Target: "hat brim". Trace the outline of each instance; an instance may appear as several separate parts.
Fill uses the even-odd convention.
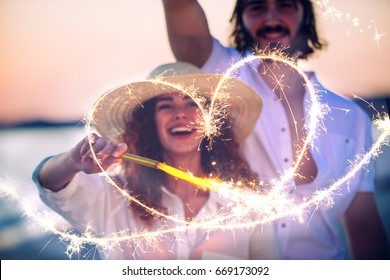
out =
[[[226,104],[228,113],[232,123],[232,128],[238,142],[242,143],[251,132],[260,114],[262,107],[262,101],[258,94],[249,86],[245,83],[235,78],[220,75],[200,74],[194,75],[186,75],[170,77],[165,77],[160,79],[148,80],[126,84],[104,94],[96,103],[93,109],[93,123],[96,129],[105,139],[122,141],[122,137],[125,131],[126,125],[131,119],[133,110],[148,100],[167,93],[180,92],[191,95],[195,92],[199,95],[204,96],[211,99],[215,95],[217,102],[222,102]]]

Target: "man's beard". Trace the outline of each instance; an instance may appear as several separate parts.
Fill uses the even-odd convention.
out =
[[[271,43],[265,46],[260,46],[259,40],[258,38],[266,38],[268,33],[273,32],[277,32],[285,36],[290,34],[289,30],[280,25],[271,27],[267,26],[260,30],[256,33],[257,39],[253,39],[253,46],[257,46],[255,49],[266,51],[276,52],[291,58],[297,58],[302,52],[305,47],[307,42],[304,40],[307,40],[305,35],[301,28],[295,38],[291,41],[291,45],[287,46],[281,46],[280,42]]]

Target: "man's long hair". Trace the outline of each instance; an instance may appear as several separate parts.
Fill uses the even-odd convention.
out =
[[[208,147],[209,143],[209,139],[203,139],[200,146],[201,154],[201,165],[206,174],[213,174],[223,180],[239,180],[249,184],[256,180],[256,176],[251,170],[248,163],[241,157],[239,144],[236,141],[231,126],[227,118],[221,129],[221,135],[212,139],[212,148]],[[157,133],[155,121],[155,112],[156,98],[153,98],[134,110],[131,120],[127,125],[126,131],[123,140],[128,144],[128,152],[141,156],[163,162],[163,149],[159,140]],[[159,211],[165,211],[161,204],[162,196],[161,186],[167,186],[167,175],[162,171],[130,162],[124,162],[125,177],[126,181],[125,189],[129,191],[130,195],[134,196],[143,203],[150,207]],[[130,205],[139,213],[141,218],[148,219],[152,217],[151,213],[143,207],[133,203]]]
[[[315,50],[321,50],[326,44],[326,42],[321,41],[316,30],[316,23],[314,10],[312,2],[309,0],[293,0],[302,4],[304,13],[304,17],[299,31],[297,35],[303,43],[301,48],[299,50],[298,59],[306,59],[309,55],[313,54]],[[232,31],[229,37],[229,44],[243,54],[247,49],[254,49],[257,47],[257,43],[245,28],[242,17],[245,7],[245,0],[237,0],[233,13],[230,20]]]

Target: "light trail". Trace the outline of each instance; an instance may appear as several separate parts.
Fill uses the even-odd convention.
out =
[[[11,180],[0,180],[0,194],[20,204],[24,215],[45,231],[53,233],[69,243],[66,253],[70,256],[79,253],[85,244],[94,244],[103,250],[114,250],[119,248],[126,242],[144,243],[154,246],[162,235],[169,233],[181,232],[191,229],[199,229],[209,232],[215,230],[235,230],[262,225],[283,217],[298,218],[308,207],[324,204],[331,207],[333,202],[333,195],[373,158],[379,155],[382,145],[389,145],[390,125],[389,118],[387,114],[378,117],[373,123],[381,133],[369,151],[357,156],[344,176],[338,179],[325,189],[316,192],[313,196],[308,198],[302,204],[297,204],[289,199],[286,187],[295,175],[301,161],[309,145],[312,145],[320,130],[327,131],[322,122],[323,118],[329,111],[328,105],[320,103],[316,93],[315,86],[294,61],[286,57],[280,52],[259,52],[258,54],[247,58],[233,65],[225,74],[216,88],[211,101],[211,105],[207,110],[203,107],[204,101],[195,88],[187,88],[180,84],[167,83],[163,79],[147,80],[152,83],[161,84],[188,95],[195,101],[200,109],[202,122],[197,124],[204,135],[211,139],[219,135],[219,128],[227,113],[227,107],[225,101],[229,96],[229,79],[240,67],[258,60],[271,60],[286,64],[299,73],[304,80],[311,97],[311,103],[307,125],[308,134],[292,168],[287,170],[271,183],[272,188],[267,193],[253,192],[241,187],[242,182],[225,182],[207,178],[198,178],[187,172],[182,171],[163,163],[129,154],[124,154],[124,159],[131,160],[149,167],[161,170],[173,176],[190,182],[202,188],[218,192],[220,196],[228,201],[228,207],[213,215],[202,220],[185,221],[174,216],[166,215],[148,207],[116,185],[106,173],[107,182],[121,192],[123,197],[145,208],[154,215],[176,222],[178,226],[171,228],[164,228],[154,231],[129,232],[128,229],[106,236],[95,233],[89,226],[81,235],[77,235],[69,228],[63,228],[59,229],[54,215],[50,213],[37,211],[32,202],[21,195],[13,185]],[[342,13],[330,5],[328,0],[315,1],[318,13],[334,21],[347,21],[355,28],[362,32],[362,25],[359,19],[347,13]],[[95,106],[87,117],[86,128],[92,152],[93,139],[91,130]],[[367,28],[375,31],[374,38],[380,51],[379,41],[385,34],[379,33],[373,21],[374,29],[370,24]],[[276,80],[276,84],[283,90],[285,84],[281,81]],[[103,171],[94,151],[93,158]],[[129,98],[136,98],[128,88]]]

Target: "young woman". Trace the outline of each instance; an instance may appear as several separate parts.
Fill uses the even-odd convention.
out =
[[[215,106],[229,115],[223,120],[218,137],[207,139],[201,129],[202,116],[198,101],[211,109],[212,96],[222,76],[201,74],[199,69],[187,63],[161,65],[149,75],[159,80],[134,83],[116,89],[103,96],[95,106],[94,119],[95,127],[101,136],[93,135],[94,142],[89,144],[88,136],[68,152],[46,159],[36,169],[34,176],[44,202],[64,217],[76,228],[82,231],[91,230],[95,236],[122,237],[112,248],[101,251],[103,258],[118,259],[278,259],[271,226],[263,225],[259,229],[252,227],[235,229],[234,224],[227,225],[231,220],[225,218],[232,214],[229,202],[216,191],[199,187],[158,170],[120,159],[125,152],[153,159],[202,178],[212,177],[221,180],[241,181],[248,186],[255,178],[247,163],[240,155],[240,145],[252,129],[260,112],[262,101],[249,86],[235,79],[227,80],[224,94],[229,93],[225,101],[227,106],[221,106],[221,97]],[[93,156],[93,151],[104,170],[118,163],[121,169],[112,177],[119,187],[136,200],[128,198],[107,182]],[[183,94],[183,88],[198,92],[196,102],[187,94]],[[215,227],[201,227],[206,222],[220,224]]]

